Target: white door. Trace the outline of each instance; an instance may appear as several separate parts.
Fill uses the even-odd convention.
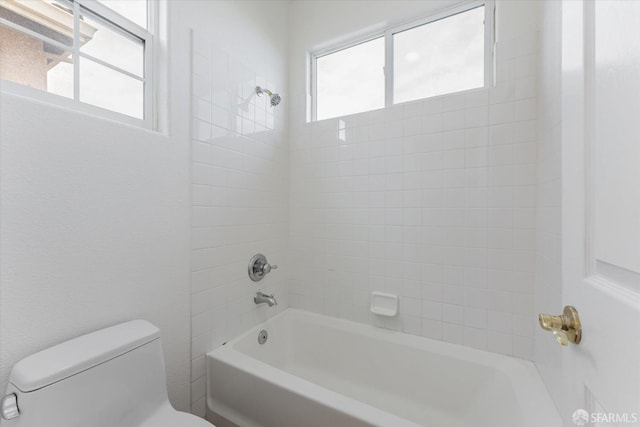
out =
[[[581,318],[583,333],[580,345],[571,345],[563,354],[563,368],[568,389],[570,410],[585,409],[590,419],[586,423],[576,414],[575,425],[640,425],[640,0],[563,1],[562,105],[563,231],[563,298],[565,304],[576,306]]]

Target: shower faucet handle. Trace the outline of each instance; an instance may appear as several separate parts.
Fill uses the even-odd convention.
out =
[[[271,270],[279,268],[278,267],[278,265],[272,265],[268,263],[267,263],[263,265],[262,269],[265,274],[268,274]]]
[[[279,266],[269,264],[265,256],[261,254],[257,254],[250,259],[248,267],[248,274],[252,281],[257,282],[261,280],[266,274],[270,273],[272,269],[277,269]]]

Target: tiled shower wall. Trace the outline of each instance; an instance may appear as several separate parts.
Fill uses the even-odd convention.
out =
[[[560,312],[562,308],[562,197],[561,129],[562,45],[562,3],[551,0],[541,2],[540,11],[541,35],[539,72],[539,137],[537,245],[538,260],[536,274],[535,306],[536,312]],[[535,346],[535,360],[539,371],[554,401],[562,414],[567,403],[562,392],[563,388],[562,355],[562,349],[546,331],[536,327]]]
[[[250,63],[247,56],[239,58],[236,52],[228,52],[205,37],[195,33],[192,37],[192,99],[191,160],[192,182],[191,321],[191,354],[192,358],[191,385],[192,412],[202,416],[205,411],[205,353],[287,307],[283,268],[274,271],[259,283],[251,282],[247,274],[247,262],[255,253],[264,253],[272,264],[283,264],[288,230],[288,152],[284,134],[285,110],[269,107],[267,96],[255,97],[255,86],[283,88],[283,72],[276,72],[282,63]],[[253,297],[258,290],[276,294],[279,306],[271,308],[254,305]]]
[[[534,280],[536,263],[537,57],[537,29],[513,27],[501,34],[496,51],[496,87],[477,90],[397,105],[392,108],[311,123],[293,123],[290,132],[291,206],[289,306],[529,359],[533,356],[534,304]],[[395,318],[381,318],[369,313],[370,291],[387,291],[400,296],[400,315]]]

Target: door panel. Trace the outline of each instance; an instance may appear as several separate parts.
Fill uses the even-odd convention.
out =
[[[563,301],[578,308],[582,321],[583,335],[582,342],[563,353],[563,365],[570,397],[569,412],[581,408],[591,412],[609,412],[640,416],[640,46],[637,35],[640,28],[640,1],[605,1],[563,2],[562,160],[563,176]],[[574,425],[569,418],[566,425]]]
[[[598,264],[603,263],[609,264],[609,270],[620,268],[636,272],[640,272],[640,199],[639,195],[640,181],[640,49],[638,43],[640,24],[640,1],[597,1],[588,7],[595,9],[589,14],[595,30],[591,52],[594,67],[592,104],[594,119],[590,124],[593,134],[593,202],[594,242],[593,255]]]

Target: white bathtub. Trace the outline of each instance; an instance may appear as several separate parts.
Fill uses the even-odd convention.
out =
[[[454,427],[548,427],[561,426],[561,421],[532,363],[518,359],[297,310],[289,309],[207,355],[208,384],[207,417],[220,427],[228,424],[246,427],[305,427],[372,426],[407,427],[411,426]],[[258,343],[258,333],[263,329],[268,331],[268,341],[262,345]]]

